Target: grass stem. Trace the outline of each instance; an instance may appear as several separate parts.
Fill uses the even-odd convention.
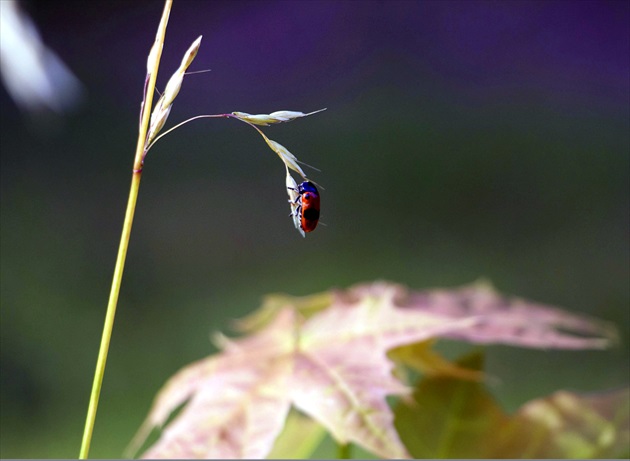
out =
[[[153,57],[151,63],[153,69],[148,69],[149,77],[145,92],[138,139],[134,160],[134,165],[131,185],[122,233],[110,293],[100,346],[89,403],[80,452],[79,459],[84,459],[88,457],[100,394],[112,332],[127,251],[129,243],[135,209],[137,201],[142,171],[143,156],[146,151],[146,140],[153,97],[161,53],[163,48],[164,38],[172,4],[172,0],[166,0],[162,16],[154,44],[151,53]]]

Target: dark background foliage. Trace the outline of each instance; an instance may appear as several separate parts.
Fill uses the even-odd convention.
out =
[[[212,69],[209,73],[188,76],[170,116],[169,126],[196,114],[238,111],[261,113],[284,109],[308,111],[328,107],[322,114],[265,130],[268,135],[323,172],[309,175],[322,185],[322,227],[304,239],[293,229],[286,200],[283,166],[253,130],[233,120],[198,120],[167,137],[150,152],[144,173],[91,453],[95,457],[118,457],[143,418],[157,389],[178,368],[211,352],[209,332],[229,329],[230,319],[252,312],[263,294],[278,291],[302,295],[373,279],[389,279],[417,288],[454,286],[487,277],[501,291],[614,321],[621,330],[620,346],[608,352],[544,352],[495,347],[488,354],[489,371],[502,381],[491,390],[510,411],[532,398],[563,388],[587,392],[628,384],[629,272],[629,3],[624,1],[487,2],[473,1],[174,1],[158,83],[162,89],[190,43],[201,33],[204,41],[191,70]],[[161,1],[24,2],[44,37],[84,84],[83,105],[66,117],[31,118],[20,113],[3,88],[1,99],[1,457],[76,457],[78,451],[128,192],[146,58],[162,9]]]

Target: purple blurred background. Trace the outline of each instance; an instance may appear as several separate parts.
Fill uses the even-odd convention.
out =
[[[617,322],[621,332],[620,347],[608,352],[539,352],[500,347],[488,349],[488,369],[503,382],[492,391],[509,410],[558,388],[592,391],[628,384],[629,277],[630,3],[625,1],[174,1],[157,86],[162,89],[193,39],[203,34],[202,46],[190,70],[212,70],[187,77],[171,113],[168,127],[197,114],[231,112],[267,113],[277,110],[328,111],[264,131],[303,161],[322,169],[308,174],[322,186],[322,225],[304,240],[293,228],[285,198],[283,166],[251,128],[231,120],[201,120],[181,128],[153,147],[145,167],[91,456],[118,457],[139,425],[162,382],[182,366],[211,352],[207,334],[214,330],[229,331],[229,320],[252,311],[265,293],[283,291],[299,296],[381,277],[419,288],[460,285],[485,276],[502,291]],[[68,115],[27,116],[0,89],[2,363],[1,457],[73,457],[77,454],[127,197],[146,59],[163,6],[160,1],[22,2],[39,28],[43,39],[83,82],[84,102]],[[462,351],[443,345],[448,356]]]

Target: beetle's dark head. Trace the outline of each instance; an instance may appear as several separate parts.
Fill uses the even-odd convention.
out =
[[[319,195],[316,187],[313,183],[309,181],[306,181],[301,183],[298,187],[298,192],[301,194],[305,192],[311,192],[317,195]]]

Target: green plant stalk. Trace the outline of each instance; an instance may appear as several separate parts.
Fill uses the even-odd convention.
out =
[[[134,172],[128,202],[118,254],[114,272],[100,346],[86,420],[79,459],[86,459],[88,455],[104,373],[113,326],[124,266],[138,193],[141,176],[141,172]]]
[[[149,70],[148,81],[145,92],[142,115],[134,161],[134,165],[131,185],[113,278],[96,367],[79,457],[85,460],[88,456],[103,379],[119,294],[126,257],[138,195],[142,171],[144,155],[146,151],[145,146],[155,86],[165,33],[172,4],[172,0],[166,0],[162,16],[151,53],[155,53],[153,61],[153,68]]]

